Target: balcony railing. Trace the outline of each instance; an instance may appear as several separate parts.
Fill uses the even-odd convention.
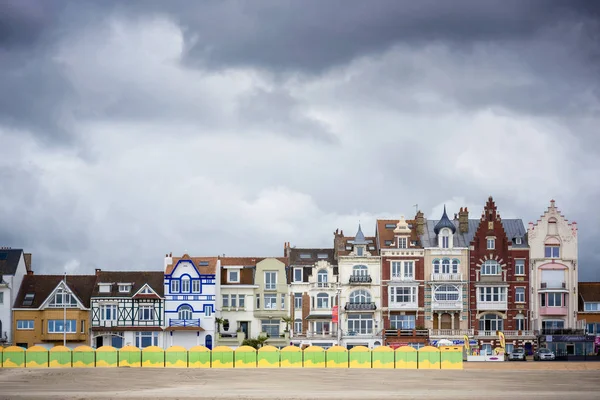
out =
[[[352,331],[354,330],[342,331],[342,335],[345,336],[351,336],[349,337],[358,336],[372,336],[376,334],[376,331],[373,329],[362,329],[364,330]]]
[[[464,276],[460,273],[432,273],[431,276],[431,280],[434,281],[462,281]]]
[[[359,284],[363,283],[364,284],[368,284],[372,282],[372,278],[368,275],[351,275],[349,279],[349,283],[352,284]]]
[[[246,311],[246,307],[244,306],[240,307],[224,306],[222,307],[222,311]]]
[[[169,326],[174,327],[200,327],[200,319],[170,319],[169,322]]]
[[[404,302],[406,303],[398,302],[389,302],[388,307],[391,310],[417,310],[419,306],[417,302],[413,302]]]
[[[568,315],[568,309],[565,305],[565,307],[540,307],[539,310],[539,314],[542,316],[549,316],[554,315],[561,316]]]
[[[386,329],[384,333],[386,337],[415,337],[419,336],[424,337],[429,337],[429,330],[403,329]]]
[[[311,289],[333,289],[335,288],[335,284],[330,282],[314,282],[310,284]]]
[[[462,300],[438,300],[432,299],[431,306],[432,310],[461,310],[463,309],[463,305]]]
[[[461,330],[445,329],[431,329],[429,334],[431,335],[429,336],[446,337],[464,337],[465,335],[469,336],[473,336],[474,334],[474,329]]]
[[[376,306],[374,302],[359,303],[348,302],[345,306],[345,310],[352,311],[369,311],[376,310]]]
[[[480,310],[507,310],[507,301],[479,301],[478,299],[477,304],[477,309]]]
[[[497,337],[498,336],[496,330],[480,330],[476,331],[476,333],[477,336],[493,337]]]
[[[411,282],[415,280],[414,275],[408,275],[397,273],[392,273],[391,278],[391,280],[396,281],[411,281]]]
[[[541,289],[566,289],[566,283],[564,282],[541,282]]]
[[[506,338],[507,337],[513,337],[530,336],[534,336],[535,332],[532,330],[509,330],[507,331],[502,331]]]

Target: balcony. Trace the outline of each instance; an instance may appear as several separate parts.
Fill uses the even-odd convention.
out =
[[[496,330],[479,330],[477,331],[476,332],[476,336],[485,337],[498,337],[497,332]]]
[[[374,302],[360,303],[352,303],[348,302],[345,306],[345,310],[350,311],[373,311],[377,308]]]
[[[506,338],[507,337],[515,337],[534,336],[535,334],[536,333],[532,330],[513,330],[511,331],[502,331]]]
[[[539,314],[542,316],[564,316],[568,315],[568,308],[566,307],[540,307],[539,310]]]
[[[298,338],[308,338],[323,339],[327,339],[336,338],[337,336],[337,331],[334,330],[330,332],[325,331],[323,332],[315,332],[309,331],[301,333],[294,333],[293,337]]]
[[[372,278],[368,275],[351,275],[349,279],[349,284],[368,284],[372,283]]]
[[[471,337],[475,334],[473,329],[462,330],[442,329],[433,329],[429,331],[430,337],[435,337],[448,338],[452,337],[463,338],[466,334],[466,336]]]
[[[432,273],[431,276],[431,281],[462,281],[464,276],[460,273]]]
[[[389,302],[388,307],[389,310],[418,310],[419,307],[417,302],[416,301],[414,302]]]
[[[431,304],[432,311],[433,310],[454,310],[461,311],[463,308],[463,304],[462,300],[438,300],[432,299]]]
[[[542,290],[549,289],[559,289],[566,290],[566,283],[564,282],[541,282],[540,287]]]
[[[187,320],[179,319],[170,319],[169,322],[169,326],[172,327],[200,327],[200,319],[185,319]]]
[[[61,333],[55,332],[57,333],[43,333],[40,338],[44,341],[63,341],[64,335],[61,331]],[[90,340],[85,333],[66,333],[66,341],[69,342],[77,341]]]
[[[386,329],[384,333],[386,338],[393,337],[429,337],[429,330],[403,329]]]
[[[507,301],[482,301],[478,300],[477,303],[477,310],[487,311],[488,310],[497,310],[506,311],[508,307],[507,306]]]
[[[222,311],[236,312],[241,311],[241,312],[246,311],[246,307],[244,306],[240,307],[222,307]]]
[[[372,337],[377,335],[375,330],[373,329],[362,329],[364,330],[354,331],[350,331],[352,330],[346,331],[342,331],[342,336],[347,337],[363,337],[367,336],[368,337]]]
[[[237,332],[233,333],[220,333],[217,337],[217,341],[218,345],[232,346],[241,346],[241,345],[245,338],[244,332]]]
[[[313,290],[333,289],[337,288],[335,283],[325,282],[312,282],[314,283],[310,283],[310,289]]]
[[[393,281],[410,282],[414,282],[415,280],[414,275],[408,275],[396,273],[393,273],[391,276],[391,280]]]

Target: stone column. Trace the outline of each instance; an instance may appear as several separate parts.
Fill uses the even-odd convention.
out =
[[[437,314],[438,316],[438,322],[437,326],[438,324],[437,329],[440,330],[441,330],[441,313],[438,312]]]
[[[455,328],[455,314],[454,312],[450,314],[451,316],[451,329],[454,330]]]

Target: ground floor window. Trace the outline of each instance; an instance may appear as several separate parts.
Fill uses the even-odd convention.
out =
[[[390,329],[415,329],[415,315],[390,315]]]
[[[48,320],[48,328],[47,333],[62,333],[66,331],[68,333],[77,333],[76,324],[76,320],[65,320],[67,321],[62,320]]]
[[[373,334],[373,314],[356,314],[348,314],[348,332],[350,335],[357,334]]]
[[[280,333],[280,325],[279,320],[262,320],[262,332],[266,332],[269,337],[279,337]]]
[[[514,349],[514,344],[511,344],[507,343],[505,347],[505,352],[508,353],[512,353],[512,352]]]
[[[314,329],[315,333],[320,334],[329,334],[331,331],[330,326],[332,324],[328,321],[318,321],[314,322]]]
[[[299,334],[302,333],[302,320],[300,319],[296,319],[294,322],[294,332]]]
[[[492,348],[491,344],[482,344],[481,346],[481,350],[480,354],[483,355],[491,355],[492,353]]]
[[[136,343],[135,346],[141,349],[151,346],[158,346],[158,332],[135,332],[135,339]]]

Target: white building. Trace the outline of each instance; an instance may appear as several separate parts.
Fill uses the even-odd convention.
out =
[[[0,248],[0,345],[8,345],[13,344],[12,335],[13,328],[12,323],[12,308],[23,279],[30,267],[31,254],[24,253],[22,249],[12,249],[11,248]]]

